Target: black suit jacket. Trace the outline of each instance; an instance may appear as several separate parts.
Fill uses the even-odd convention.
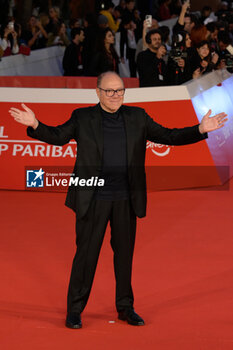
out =
[[[130,191],[130,196],[134,211],[138,217],[142,217],[146,215],[146,182],[145,169],[144,165],[147,140],[157,143],[169,145],[183,145],[198,142],[208,136],[200,134],[198,125],[179,129],[171,129],[163,127],[154,121],[142,108],[126,106],[122,105],[121,110],[125,123],[127,143],[128,176]],[[29,127],[27,131],[29,136],[54,145],[63,145],[74,139],[77,143],[78,153],[74,169],[75,176],[87,179],[100,174],[102,165],[103,145],[103,139],[102,116],[100,105],[99,104],[93,107],[81,108],[74,110],[70,119],[63,124],[56,127],[48,126],[40,122],[36,130]],[[66,201],[66,205],[77,213],[79,218],[83,217],[87,211],[94,194],[95,188],[84,188],[72,186],[68,191]]]
[[[77,45],[72,41],[71,43],[65,50],[62,63],[63,64],[64,76],[79,76],[83,75],[83,69],[78,67],[83,64],[82,59],[81,44]]]

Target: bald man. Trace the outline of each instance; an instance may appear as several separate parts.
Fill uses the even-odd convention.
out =
[[[64,145],[74,138],[78,143],[78,156],[75,163],[74,172],[77,177],[87,179],[93,176],[104,179],[104,186],[84,188],[70,185],[65,204],[76,212],[76,237],[77,249],[73,262],[69,286],[66,324],[68,328],[78,329],[82,327],[81,314],[85,307],[91,290],[100,250],[108,221],[111,225],[111,244],[114,254],[114,269],[116,281],[116,307],[118,314],[118,318],[136,326],[144,325],[144,321],[133,309],[134,299],[131,283],[131,276],[136,227],[136,217],[144,217],[146,213],[146,186],[144,162],[145,162],[146,140],[167,145],[183,145],[200,141],[207,137],[206,133],[222,127],[226,121],[226,113],[220,113],[210,118],[211,110],[206,114],[199,125],[180,129],[171,129],[165,128],[158,124],[141,108],[124,106],[123,102],[125,90],[122,79],[115,72],[107,72],[98,77],[96,92],[100,102],[93,107],[81,108],[74,110],[70,119],[62,125],[55,127],[48,126],[38,121],[33,112],[22,103],[23,111],[12,107],[9,112],[17,122],[28,126],[27,132],[30,137],[55,145]]]

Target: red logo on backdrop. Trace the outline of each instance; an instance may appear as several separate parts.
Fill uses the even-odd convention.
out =
[[[167,156],[170,152],[172,147],[175,147],[173,146],[166,145],[150,142],[152,141],[147,141],[147,145],[146,148],[151,150],[156,156],[163,157]]]

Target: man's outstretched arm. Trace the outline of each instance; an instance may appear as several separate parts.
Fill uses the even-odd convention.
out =
[[[214,115],[216,116],[210,117],[211,111],[210,109],[203,118],[200,124],[195,126],[182,128],[173,128],[175,129],[166,128],[155,122],[147,114],[147,139],[153,142],[169,145],[184,145],[194,143],[202,140],[207,137],[207,133],[221,128],[224,126],[227,120],[226,116],[228,116],[224,112]]]

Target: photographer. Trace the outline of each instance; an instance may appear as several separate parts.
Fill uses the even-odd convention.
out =
[[[218,37],[217,48],[219,56],[219,63],[218,68],[222,69],[225,68],[231,73],[233,73],[233,56],[227,49],[228,46],[232,44],[229,32],[225,31],[219,31],[218,33]]]
[[[191,47],[191,41],[190,37],[188,33],[184,31],[180,31],[173,36],[172,44],[172,48],[169,54],[167,66],[167,70],[168,74],[167,79],[169,85],[179,85],[184,83],[192,78],[192,76],[188,62],[189,54],[189,50]]]
[[[154,29],[148,32],[146,36],[146,42],[148,46],[148,49],[139,53],[137,59],[137,68],[139,76],[139,86],[142,87],[159,86],[163,86],[167,85],[167,68],[165,62],[163,58],[166,54],[166,49],[162,42],[161,38],[161,34],[159,30]]]

